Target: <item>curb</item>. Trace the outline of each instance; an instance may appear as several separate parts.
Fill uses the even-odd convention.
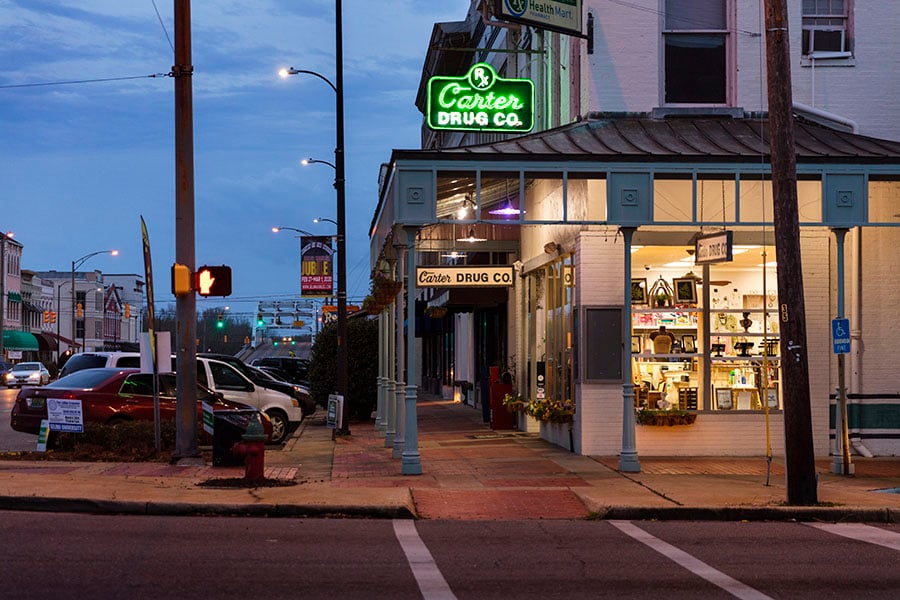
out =
[[[388,519],[412,519],[418,517],[410,506],[398,505],[366,506],[338,505],[256,504],[177,503],[120,501],[24,496],[0,496],[0,510],[8,510],[38,512],[58,512],[102,515],[209,516],[246,516],[278,518],[329,517],[346,517]]]
[[[674,520],[697,521],[747,521],[868,522],[893,524],[900,522],[900,510],[891,508],[830,507],[818,506],[796,507],[792,506],[744,507],[646,507],[608,506],[592,513],[591,518],[599,520]]]

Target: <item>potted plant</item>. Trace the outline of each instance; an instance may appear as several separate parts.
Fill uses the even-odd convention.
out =
[[[665,291],[661,291],[656,294],[655,299],[657,307],[664,307],[668,306],[671,298],[669,294]]]
[[[517,394],[511,394],[507,393],[504,397],[502,401],[503,406],[511,413],[519,412],[524,410],[527,404],[521,396]]]
[[[695,422],[697,415],[695,412],[691,412],[680,410],[656,410],[643,408],[636,411],[636,422],[641,425],[662,426],[689,425]]]

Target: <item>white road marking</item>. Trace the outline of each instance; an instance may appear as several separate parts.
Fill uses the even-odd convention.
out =
[[[611,520],[610,523],[625,534],[642,543],[691,572],[721,588],[736,597],[745,600],[772,600],[770,597],[731,577],[672,545],[650,534],[628,521]]]
[[[806,523],[808,526],[817,528],[829,533],[852,539],[882,546],[898,551],[900,551],[900,534],[887,530],[863,524],[849,523],[825,524],[827,523]]]
[[[457,600],[434,561],[430,552],[418,534],[413,520],[394,519],[393,526],[395,535],[403,550],[423,596],[424,600]]]

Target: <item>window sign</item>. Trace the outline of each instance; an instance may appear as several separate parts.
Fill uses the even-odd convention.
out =
[[[732,260],[733,240],[731,231],[721,231],[723,232],[705,235],[698,238],[695,243],[695,260],[697,264],[707,264],[721,262],[729,262]]]
[[[486,63],[477,63],[471,67],[465,77],[432,77],[428,83],[428,96],[426,106],[427,125],[433,130],[451,130],[497,132],[527,132],[532,130],[534,125],[534,86],[532,81],[527,79],[505,79],[498,76],[494,68]]]

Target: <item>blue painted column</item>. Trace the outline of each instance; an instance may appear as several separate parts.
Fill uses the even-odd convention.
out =
[[[393,308],[392,344],[394,360],[394,374],[389,401],[393,403],[392,420],[393,426],[392,447],[392,458],[401,459],[404,448],[404,430],[403,426],[404,404],[404,334],[403,323],[405,286],[398,296]],[[404,262],[405,240],[396,246],[398,258],[396,267],[397,271],[397,280],[404,282]]]
[[[386,381],[384,401],[384,448],[392,448],[395,433],[394,414],[395,366],[394,346],[393,339],[395,326],[393,316],[394,304],[382,311],[382,318],[385,324],[385,336],[384,341],[386,352],[386,368],[385,373]]]
[[[379,437],[383,437],[385,433],[385,398],[387,382],[387,355],[386,335],[387,325],[386,320],[387,312],[383,309],[378,320],[378,362],[377,395],[375,427],[376,433]]]
[[[841,352],[837,355],[838,365],[838,384],[835,408],[835,439],[832,464],[830,469],[831,473],[849,475],[854,474],[855,468],[850,459],[847,414],[846,376],[845,355]],[[845,304],[845,267],[844,259],[846,228],[832,228],[836,240],[837,276],[837,318],[844,318]]]
[[[622,375],[623,379],[623,388],[622,445],[619,460],[619,470],[623,472],[640,472],[640,465],[636,448],[636,437],[635,430],[636,424],[634,402],[634,388],[632,378],[632,357],[630,339],[632,326],[631,303],[631,248],[632,238],[636,228],[623,227],[619,229],[623,235],[624,245],[624,296],[622,337],[623,353]]]
[[[404,228],[407,234],[407,276],[406,303],[407,307],[406,348],[406,381],[404,409],[404,449],[402,453],[402,462],[401,471],[403,475],[422,475],[422,468],[418,446],[417,415],[417,387],[414,383],[417,379],[415,359],[415,329],[416,261],[415,240],[417,233],[417,228]]]

